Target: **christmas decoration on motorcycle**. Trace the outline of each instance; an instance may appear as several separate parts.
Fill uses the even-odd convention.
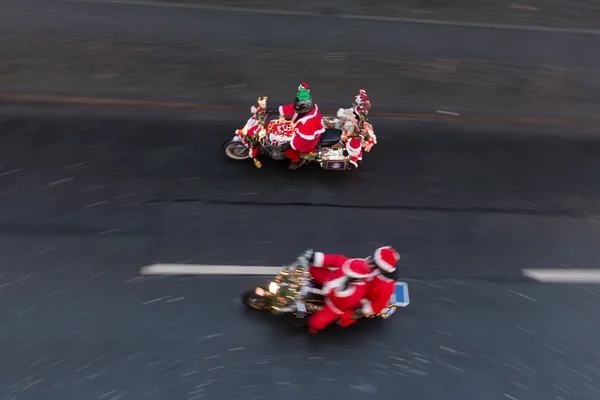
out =
[[[259,122],[259,125],[264,128],[266,119],[267,109],[267,102],[268,96],[262,96],[257,99],[258,108],[257,106],[256,110],[255,114],[254,112],[256,118]]]
[[[310,151],[312,152],[306,153],[300,153],[300,158],[303,159],[312,161],[313,160],[317,159],[319,155],[319,152],[315,150]]]
[[[284,269],[275,277],[274,281],[278,287],[277,294],[271,298],[271,305],[278,308],[290,306],[293,302],[301,296],[301,289],[310,281],[310,274],[308,270],[302,267],[292,268],[289,267]]]
[[[257,168],[261,168],[262,164],[256,159],[259,151],[259,136],[257,132],[260,126],[252,117],[244,128],[236,130],[236,134],[238,134],[242,140],[244,144],[248,147],[249,157],[253,159],[254,164]]]
[[[363,148],[366,152],[370,152],[370,151],[375,144],[377,144],[377,139],[375,133],[374,135],[374,130],[371,124],[365,121],[362,128],[362,144]]]
[[[256,157],[259,151],[261,139],[265,137],[265,131],[264,127],[267,114],[267,102],[268,96],[262,96],[257,99],[257,106],[252,106],[250,110],[253,115],[248,121],[244,127],[244,128],[236,130],[236,135],[237,133],[248,148],[250,157],[257,168],[261,168],[262,164]]]
[[[371,104],[366,92],[365,89],[360,89],[355,97],[354,104],[354,108],[356,112],[359,116],[364,114],[365,116],[368,114],[368,110],[371,108]]]
[[[368,112],[371,107],[370,100],[365,89],[360,89],[355,97],[354,104],[354,109],[355,113],[358,117],[357,126],[358,124],[358,130],[362,139],[362,148],[368,153],[377,142],[373,127],[368,121]]]
[[[280,146],[290,141],[292,137],[294,132],[294,128],[292,122],[284,119],[269,121],[266,126],[266,131],[268,135],[270,143],[275,145]]]

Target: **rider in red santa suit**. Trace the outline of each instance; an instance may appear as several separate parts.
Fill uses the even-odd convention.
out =
[[[395,290],[395,285],[397,277],[396,264],[400,260],[400,256],[396,250],[391,247],[388,246],[377,249],[373,256],[367,259],[372,269],[370,276],[366,279],[367,285],[367,292],[365,298],[361,300],[362,306],[357,316],[377,314],[388,306],[388,302]]]
[[[315,150],[319,142],[321,134],[325,131],[322,121],[322,116],[318,107],[311,98],[310,91],[307,83],[302,83],[298,88],[297,96],[294,103],[280,106],[279,111],[281,116],[293,115],[292,122],[294,129],[294,134],[292,140],[281,147],[287,156],[292,162],[289,168],[293,170],[300,168],[306,161],[301,158],[301,153],[309,153]]]
[[[350,318],[354,311],[361,306],[361,300],[367,295],[367,287],[364,279],[368,277],[371,270],[365,260],[349,258],[342,255],[329,255],[317,252],[313,254],[309,270],[315,282],[323,285],[321,292],[325,297],[325,304],[322,310],[312,315],[308,321],[309,332],[314,333],[321,329],[325,329],[332,322],[340,319],[344,327],[349,323],[344,324],[345,320]]]

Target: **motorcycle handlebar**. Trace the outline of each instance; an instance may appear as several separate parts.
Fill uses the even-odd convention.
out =
[[[267,114],[270,115],[279,115],[279,109],[268,108],[267,110]]]

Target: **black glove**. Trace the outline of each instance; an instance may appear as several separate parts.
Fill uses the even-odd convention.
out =
[[[314,261],[314,256],[315,252],[311,249],[307,249],[303,254],[303,255],[311,265]]]

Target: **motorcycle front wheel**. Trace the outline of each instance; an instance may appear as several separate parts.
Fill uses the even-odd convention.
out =
[[[231,140],[229,140],[222,145],[223,149],[227,157],[234,160],[245,160],[250,158],[249,150],[243,143]]]
[[[261,311],[268,311],[268,304],[265,298],[256,294],[255,289],[251,289],[253,290],[248,290],[243,293],[241,297],[242,304],[251,309]]]

